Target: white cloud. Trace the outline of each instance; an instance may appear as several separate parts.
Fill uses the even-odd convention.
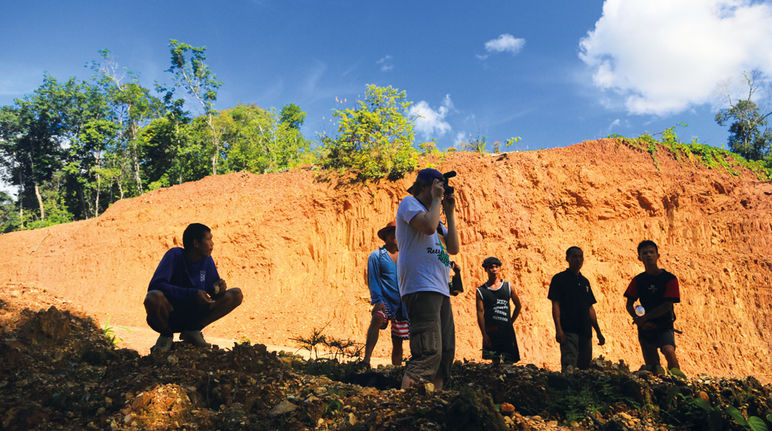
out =
[[[521,38],[516,38],[510,34],[505,33],[498,36],[498,38],[487,41],[484,45],[486,52],[493,53],[508,52],[514,55],[518,53],[525,45],[525,39]],[[483,56],[478,55],[478,58],[482,59],[487,58],[487,55]]]
[[[442,136],[451,130],[451,126],[445,119],[449,111],[454,107],[449,94],[446,94],[440,107],[435,110],[425,101],[421,101],[413,105],[409,109],[410,116],[415,118],[415,127],[416,131],[427,139]]]
[[[392,63],[393,57],[390,55],[386,55],[380,59],[375,63],[379,65],[380,65],[380,70],[383,72],[387,72],[393,70],[394,68],[393,61]]]
[[[621,124],[621,120],[618,118],[611,122],[607,128],[607,134],[618,128]]]
[[[467,140],[467,133],[462,131],[457,133],[454,140],[454,146],[458,146],[463,143],[468,141]]]
[[[627,112],[635,114],[668,114],[682,111],[696,105],[716,102],[716,87],[727,79],[742,75],[743,71],[758,70],[769,76],[772,72],[772,6],[745,0],[605,0],[603,14],[586,37],[581,40],[579,57],[593,70],[593,84],[599,88],[622,96]]]

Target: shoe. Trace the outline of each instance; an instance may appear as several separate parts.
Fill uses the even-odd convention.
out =
[[[151,349],[152,352],[159,352],[164,353],[168,352],[171,348],[173,343],[173,336],[160,335],[157,340],[155,344]]]
[[[180,339],[183,341],[191,344],[198,347],[208,348],[212,346],[204,340],[201,331],[195,331],[189,330],[191,331],[183,331],[180,335]]]

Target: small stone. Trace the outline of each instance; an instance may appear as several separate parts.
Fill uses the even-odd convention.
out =
[[[708,394],[704,391],[699,391],[697,396],[707,402],[710,402],[710,398]]]
[[[167,358],[167,362],[168,361],[170,365],[176,365],[179,361],[177,357],[173,355],[169,355]]]
[[[356,417],[353,413],[349,413],[348,417],[348,421],[351,426],[355,426],[358,421]]]
[[[269,415],[274,416],[282,415],[283,414],[294,411],[299,407],[292,403],[287,400],[282,400],[279,404],[274,407],[269,413]]]
[[[320,396],[326,393],[327,393],[327,388],[323,386],[318,386],[313,389],[314,393],[318,396]]]
[[[435,389],[434,384],[430,382],[427,382],[422,385],[422,386],[424,390],[425,394],[430,394],[434,393]]]

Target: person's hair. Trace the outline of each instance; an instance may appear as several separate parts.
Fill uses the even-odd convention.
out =
[[[206,233],[211,232],[210,228],[202,224],[198,223],[190,223],[186,228],[183,233],[183,247],[187,249],[192,247],[195,240],[201,241]]]
[[[580,251],[581,253],[582,249],[580,247],[576,246],[570,246],[566,251],[566,257],[567,259],[571,251],[575,249]]]
[[[640,254],[641,250],[646,247],[654,247],[655,250],[658,254],[658,248],[656,244],[656,243],[651,240],[645,240],[643,241],[642,241],[638,244],[637,249],[638,254]]]

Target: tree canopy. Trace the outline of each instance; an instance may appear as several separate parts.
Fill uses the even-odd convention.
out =
[[[414,169],[417,164],[418,152],[413,145],[414,137],[413,127],[408,111],[411,102],[407,101],[405,92],[391,87],[381,87],[374,85],[367,85],[364,99],[357,102],[358,107],[335,111],[334,115],[338,120],[338,137],[323,137],[322,142],[324,151],[323,162],[325,167],[348,170],[356,174],[359,179],[397,178]]]
[[[746,97],[733,103],[730,97],[728,101],[730,106],[716,114],[715,121],[724,127],[728,122],[730,135],[728,139],[728,143],[731,150],[750,160],[762,160],[772,156],[772,131],[767,127],[767,118],[772,115],[772,111],[765,113],[760,112],[759,106],[752,100],[758,88],[757,83],[758,74],[746,74],[745,76],[748,92]]]

